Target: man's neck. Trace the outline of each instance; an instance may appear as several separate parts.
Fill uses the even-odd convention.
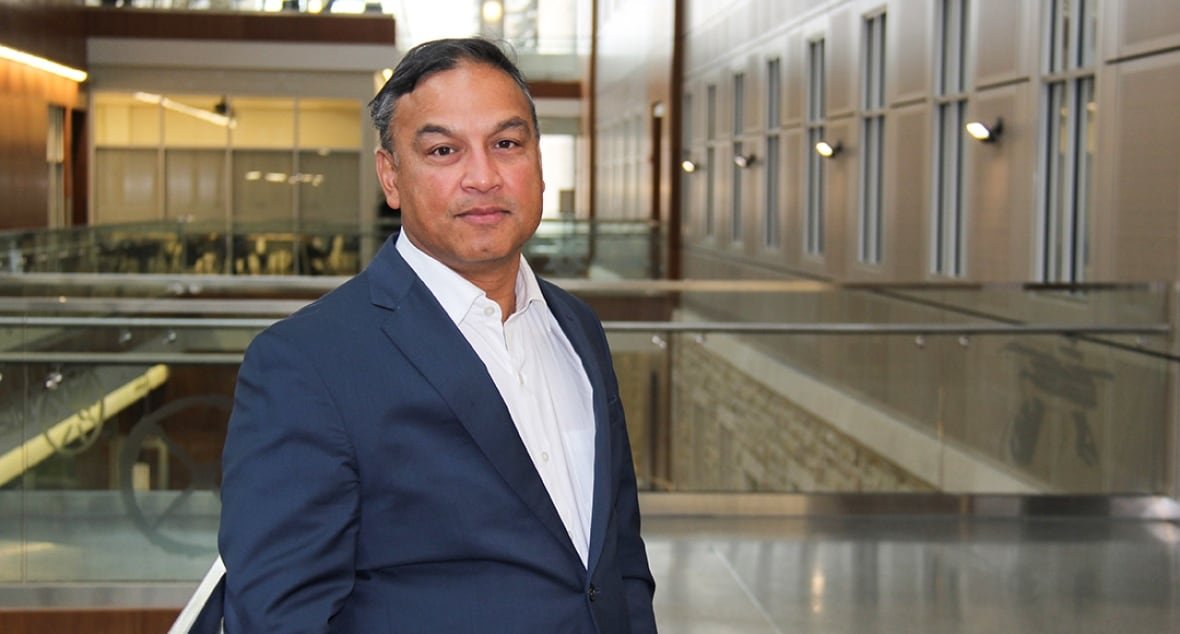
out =
[[[477,287],[484,291],[488,298],[497,303],[501,309],[502,320],[506,320],[515,312],[516,300],[516,281],[519,270],[520,264],[519,255],[510,263],[491,271],[485,271],[473,272],[456,270],[460,275]]]
[[[516,282],[520,269],[521,257],[519,252],[498,262],[492,262],[476,267],[465,267],[455,266],[427,253],[403,227],[401,238],[406,239],[415,250],[454,272],[484,292],[489,298],[500,306],[502,319],[506,321],[515,311],[516,303]]]

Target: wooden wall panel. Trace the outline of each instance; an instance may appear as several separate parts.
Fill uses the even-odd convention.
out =
[[[0,60],[0,199],[4,200],[0,215],[0,230],[13,228],[40,227],[47,225],[48,194],[47,185],[46,140],[48,125],[48,107],[53,104],[71,110],[80,106],[80,89],[74,82],[6,60]]]
[[[102,634],[157,634],[168,630],[180,610],[174,609],[71,609],[0,611],[0,632],[7,634],[43,634],[48,632]]]
[[[74,82],[6,60],[0,60],[0,201],[0,230],[15,228],[42,227],[48,225],[48,170],[46,160],[46,142],[49,105],[58,105],[71,111],[80,107],[82,98],[79,86]],[[85,67],[85,45],[82,33],[81,11],[68,2],[45,0],[19,3],[8,0],[0,1],[0,43],[77,67]],[[74,161],[69,156],[66,168]]]
[[[61,63],[80,68],[86,65],[83,12],[78,5],[82,3],[71,0],[0,0],[0,43],[48,58]]]
[[[87,35],[91,37],[122,37],[180,39],[208,39],[268,42],[345,42],[351,44],[395,44],[395,21],[390,16],[344,15],[231,13],[139,10],[130,11],[89,8],[85,15]]]

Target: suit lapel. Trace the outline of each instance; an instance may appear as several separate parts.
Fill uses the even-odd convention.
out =
[[[434,387],[495,469],[553,535],[577,558],[577,553],[539,475],[521,440],[505,404],[483,363],[431,293],[395,250],[391,239],[379,253],[369,271],[372,276],[372,298],[374,303],[391,311],[381,329],[405,357]]]
[[[610,417],[607,403],[603,363],[609,363],[609,359],[601,359],[588,339],[586,325],[580,321],[569,305],[567,300],[551,290],[547,282],[541,281],[542,290],[550,310],[580,358],[591,386],[595,429],[594,475],[590,541],[588,555],[587,569],[592,574],[601,553],[607,525],[611,510],[611,489],[612,475],[610,467],[612,463]]]

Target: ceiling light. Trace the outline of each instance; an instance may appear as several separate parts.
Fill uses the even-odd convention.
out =
[[[504,12],[504,7],[502,2],[498,0],[488,0],[483,3],[481,12],[484,22],[496,24],[502,20]]]
[[[157,104],[167,109],[199,119],[213,124],[231,128],[236,128],[236,121],[233,117],[197,108],[178,102],[157,94],[142,92],[136,92],[133,96],[136,100],[147,103]],[[226,108],[228,109],[228,102]]]
[[[15,49],[0,45],[0,57],[60,76],[78,83],[86,81],[88,74],[84,71],[60,64],[38,56]]]

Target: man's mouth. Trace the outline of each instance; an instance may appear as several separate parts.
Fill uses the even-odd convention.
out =
[[[506,209],[499,207],[475,207],[462,212],[457,216],[468,222],[476,224],[491,224],[499,221],[510,213]]]

